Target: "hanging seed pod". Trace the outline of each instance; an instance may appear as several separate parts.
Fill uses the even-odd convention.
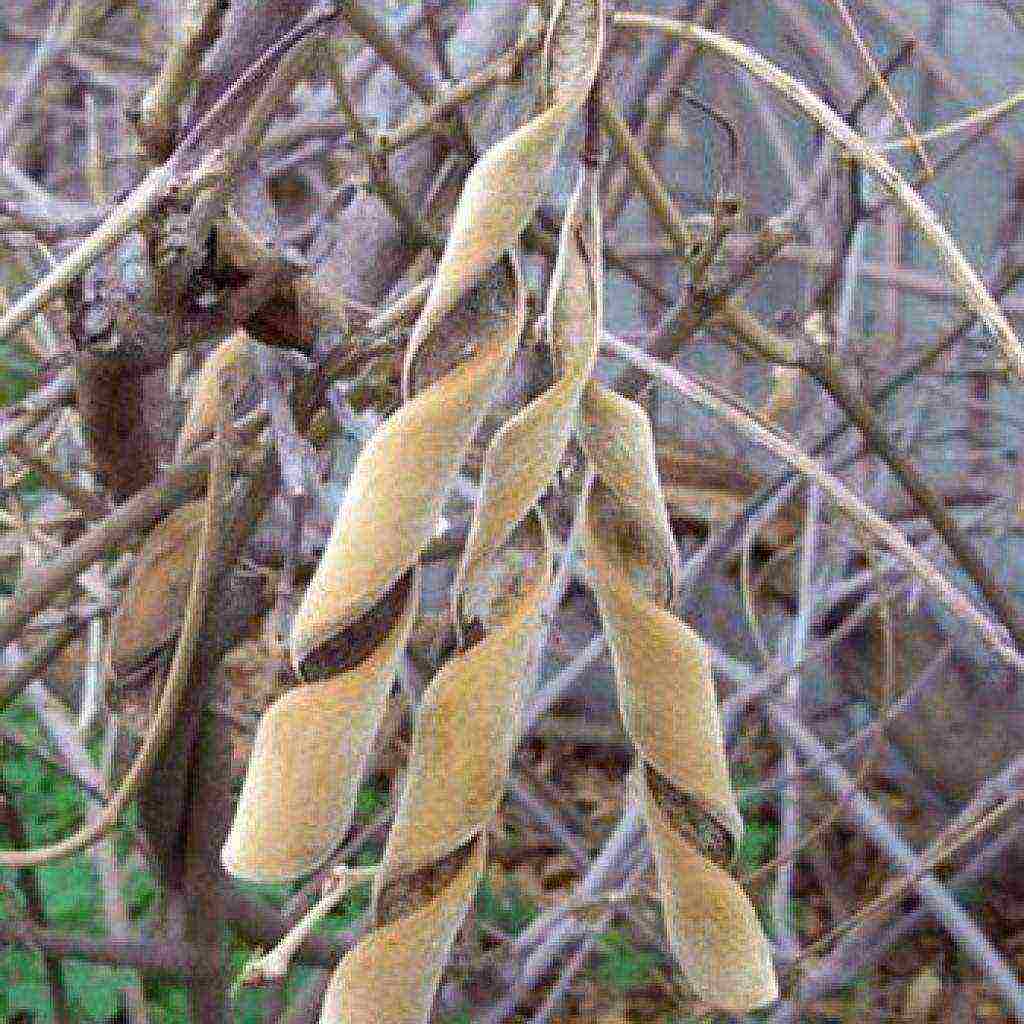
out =
[[[496,263],[422,345],[423,365],[403,406],[381,426],[359,455],[326,549],[294,619],[290,639],[292,661],[300,677],[322,681],[285,696],[269,710],[259,730],[232,828],[221,856],[226,869],[245,878],[297,878],[324,861],[349,828],[356,790],[378,728],[386,697],[418,606],[415,562],[435,531],[442,505],[482,419],[504,377],[521,335],[526,301],[516,262],[508,258]]]
[[[701,638],[668,610],[678,566],[663,499],[658,490],[651,431],[641,408],[591,382],[584,396],[584,449],[598,475],[583,499],[581,538],[585,562],[613,656],[624,727],[637,748],[638,764],[631,778],[647,822],[656,864],[670,946],[693,989],[707,1002],[735,1013],[770,1004],[778,996],[769,947],[747,896],[723,866],[732,860],[742,835],[742,821],[731,786],[708,656]]]
[[[437,985],[456,932],[468,908],[484,867],[485,831],[502,800],[512,756],[519,742],[525,699],[530,690],[544,641],[544,606],[551,580],[552,554],[547,527],[537,514],[527,518],[504,549],[466,583],[472,594],[467,600],[483,638],[447,663],[424,692],[417,715],[406,780],[372,895],[371,912],[376,928],[339,963],[325,998],[321,1021],[356,1024],[426,1024]]]
[[[547,529],[538,513],[524,519],[555,471],[564,451],[580,391],[593,362],[597,341],[588,338],[565,340],[565,359],[552,397],[530,407],[491,443],[470,540],[454,586],[453,602],[460,634],[483,637],[445,666],[425,691],[417,719],[406,782],[373,892],[371,912],[376,928],[339,964],[325,998],[320,1024],[426,1024],[443,965],[483,866],[484,831],[502,797],[510,759],[518,741],[527,684],[533,675],[545,634],[544,611],[551,575],[551,549]],[[467,180],[431,292],[412,335],[402,375],[406,399],[417,390],[425,339],[434,337],[464,299],[465,288],[515,242],[545,189],[568,126],[586,97],[595,76],[603,35],[603,11],[599,2],[560,4],[553,17],[545,51],[550,105],[539,116],[484,155]],[[422,432],[417,455],[429,450],[430,438]],[[574,212],[565,233],[572,235],[579,224]],[[342,564],[350,571],[354,550]]]
[[[536,208],[565,137],[595,78],[603,31],[603,9],[596,0],[561,3],[553,16],[543,59],[549,82],[549,105],[535,119],[484,155],[467,179],[430,292],[410,339],[403,369],[403,405],[371,438],[356,463],[329,541],[292,626],[291,652],[296,671],[307,677],[333,671],[360,672],[381,653],[382,639],[366,622],[388,621],[383,609],[391,602],[395,621],[407,622],[415,613],[415,587],[393,600],[434,533],[448,492],[516,351],[525,318],[525,295],[514,250],[519,234]],[[440,672],[424,696],[405,790],[373,898],[372,915],[378,927],[339,965],[324,1005],[322,1021],[424,1022],[451,942],[479,877],[484,855],[483,828],[497,806],[519,730],[524,689],[537,662],[551,559],[546,527],[531,519],[512,532],[534,499],[494,536],[508,542],[490,558],[494,543],[480,544],[472,565],[463,566],[458,585],[460,606],[477,621],[484,637]],[[256,813],[257,800],[240,802],[235,829],[247,829],[253,871],[298,869],[300,858],[285,868],[278,838],[291,829],[290,801],[304,800],[321,808],[307,818],[336,833],[343,815],[308,796],[326,773],[310,765],[322,752],[294,760],[281,748],[285,732],[325,729],[332,737],[341,706],[299,708],[289,731],[270,727],[254,752],[248,774],[289,794]],[[356,722],[345,716],[351,750],[371,740],[380,714],[371,709]],[[240,867],[230,840],[223,855],[230,870]]]
[[[512,249],[546,192],[567,132],[577,118],[595,79],[604,41],[605,21],[603,0],[555,0],[542,57],[543,86],[547,105],[538,115],[485,152],[468,175],[453,217],[449,235],[432,287],[412,335],[404,366],[406,380],[422,340],[429,335],[475,280],[504,253]]]
[[[291,632],[291,653],[296,670],[301,673],[307,660],[326,644],[332,644],[379,602],[396,580],[415,563],[433,535],[445,500],[486,411],[502,382],[519,341],[525,316],[524,293],[516,262],[503,259],[472,289],[420,349],[422,372],[414,368],[412,386],[406,402],[370,438],[355,464],[326,549],[296,615]]]
[[[356,789],[378,729],[386,697],[418,606],[416,561],[433,534],[445,498],[481,420],[505,374],[520,337],[525,311],[523,290],[515,261],[503,260],[487,273],[422,347],[433,362],[416,380],[423,383],[367,443],[355,466],[326,549],[293,622],[290,641],[293,664],[301,678],[320,680],[280,699],[261,723],[232,828],[221,856],[226,869],[245,878],[297,878],[324,861],[349,828]]]
[[[190,502],[170,513],[151,530],[137,557],[125,595],[111,623],[110,664],[115,679],[125,677],[142,668],[158,654],[169,648],[177,636],[190,587],[204,519],[203,502]]]
[[[391,610],[399,609],[388,631],[357,667],[321,682],[301,685],[282,695],[268,708],[259,722],[232,826],[222,851],[222,864],[233,876],[262,883],[287,881],[316,870],[343,840],[352,820],[357,793],[396,669],[408,637],[416,605],[417,573],[413,573],[395,588]]]
[[[481,834],[466,850],[453,877],[437,896],[426,900],[411,913],[375,930],[347,954],[337,969],[325,994],[320,1020],[324,1022],[344,1021],[348,1024],[382,1024],[392,1021],[411,1022],[427,1020],[441,972],[483,872],[486,853],[486,838]]]
[[[549,341],[556,378],[550,387],[500,428],[490,442],[484,459],[480,495],[454,588],[461,591],[464,582],[504,542],[553,481],[577,421],[580,397],[596,360],[601,317],[593,312],[601,306],[599,276],[594,274],[586,251],[600,231],[596,174],[583,171],[567,207],[549,293],[548,312]]]

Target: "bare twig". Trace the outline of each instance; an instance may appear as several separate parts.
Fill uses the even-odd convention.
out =
[[[887,161],[802,84],[745,45],[693,24],[627,12],[615,14],[616,23],[624,27],[662,31],[699,43],[735,62],[785,96],[874,174],[938,253],[951,277],[963,293],[968,304],[978,315],[1001,345],[1005,359],[1018,377],[1024,379],[1024,351],[1013,329],[983,283],[964,258],[958,247],[930,209]]]

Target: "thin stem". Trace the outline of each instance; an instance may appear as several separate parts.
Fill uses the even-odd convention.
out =
[[[857,160],[871,171],[937,252],[970,308],[975,311],[1001,345],[1004,356],[1018,378],[1024,379],[1024,351],[1013,329],[984,284],[963,256],[955,242],[929,208],[891,165],[805,86],[749,47],[720,34],[689,23],[630,12],[620,12],[615,15],[616,24],[628,28],[660,31],[699,43],[733,61],[786,97]]]
[[[323,921],[354,886],[370,881],[376,876],[378,868],[351,868],[343,865],[331,871],[321,899],[288,932],[273,949],[250,960],[232,986],[235,991],[242,986],[255,985],[285,978],[298,948],[306,941],[316,925]]]

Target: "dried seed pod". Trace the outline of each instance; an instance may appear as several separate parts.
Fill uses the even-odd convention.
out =
[[[599,342],[600,314],[594,315],[601,305],[599,275],[593,274],[586,249],[600,232],[597,175],[583,170],[567,208],[549,294],[548,313],[549,340],[556,377],[551,386],[499,429],[490,442],[485,456],[481,481],[481,492],[454,587],[459,593],[465,580],[502,545],[554,479],[576,424],[581,394],[593,368]],[[458,616],[458,603],[453,601],[453,609]]]
[[[447,954],[482,873],[486,830],[504,793],[512,754],[519,743],[523,708],[544,642],[544,605],[550,584],[553,553],[546,525],[537,514],[527,518],[482,576],[467,583],[476,593],[472,603],[484,636],[467,650],[453,657],[434,678],[421,699],[404,787],[373,890],[371,912],[377,927],[339,963],[325,998],[321,1023],[426,1024]]]
[[[502,430],[489,447],[474,524],[454,587],[453,603],[459,627],[474,623],[483,638],[446,665],[425,691],[418,715],[406,783],[373,892],[372,913],[378,927],[341,962],[330,984],[320,1023],[425,1024],[453,935],[452,918],[464,914],[473,890],[456,866],[476,851],[482,868],[484,832],[503,794],[509,762],[519,738],[526,682],[532,677],[546,631],[544,613],[551,573],[551,544],[541,515],[527,516],[555,472],[565,450],[580,394],[596,353],[596,336],[564,337],[559,382]],[[433,286],[412,335],[402,375],[407,400],[421,371],[424,344],[465,300],[466,285],[479,279],[502,253],[512,247],[543,194],[566,132],[593,84],[603,41],[603,7],[600,2],[567,0],[553,12],[544,56],[550,106],[484,155],[467,179]],[[409,912],[397,893],[421,891],[426,879],[436,885],[439,871],[444,879],[428,907],[442,906],[446,913]],[[574,273],[580,265],[561,258],[558,275],[571,277],[564,290],[567,303],[578,299],[580,289],[594,302],[592,282]],[[563,234],[563,249],[578,244],[580,188]],[[416,439],[418,455],[437,443],[423,431]],[[409,934],[432,955],[406,947]],[[351,571],[353,551],[342,564]]]
[[[604,30],[601,0],[566,0],[554,11],[545,50],[549,103],[536,118],[483,155],[467,179],[433,283],[407,348],[402,380],[404,405],[375,433],[355,464],[330,540],[293,623],[290,655],[300,675],[339,665],[357,673],[379,655],[384,641],[363,629],[413,569],[436,528],[445,498],[515,354],[525,319],[525,294],[514,250],[519,234],[536,208],[565,136],[595,79]],[[338,967],[324,1003],[322,1021],[426,1022],[441,969],[483,865],[484,829],[501,797],[512,751],[518,739],[525,685],[534,670],[544,633],[543,609],[551,573],[551,541],[539,516],[523,520],[536,496],[533,482],[516,492],[510,522],[489,532],[460,573],[456,594],[461,610],[477,619],[483,638],[450,662],[428,688],[419,714],[407,780],[373,897],[372,913],[377,927]],[[254,753],[250,772],[303,800],[299,776],[324,776],[300,765],[269,741]],[[295,816],[283,799],[261,817],[248,842],[260,860]],[[292,727],[333,731],[340,708],[299,710]],[[380,714],[372,709],[357,719],[360,736],[371,738]],[[405,622],[415,613],[415,595],[410,591],[395,616]],[[257,819],[256,802],[241,804],[236,828],[243,812]],[[426,905],[408,913],[406,894]],[[586,373],[576,372],[574,405]],[[557,465],[565,429],[555,435]]]
[[[736,881],[717,863],[730,861],[742,836],[742,821],[731,785],[708,655],[700,636],[668,610],[676,564],[675,548],[657,481],[651,429],[639,407],[591,382],[584,396],[584,446],[597,478],[583,499],[581,536],[585,562],[613,656],[624,726],[637,748],[639,762],[632,778],[648,823],[671,949],[700,998],[735,1013],[770,1004],[778,995],[769,948],[750,902]]]
[[[110,665],[115,678],[127,676],[138,669],[173,642],[178,634],[190,587],[204,520],[203,502],[190,502],[170,513],[151,530],[138,554],[125,595],[112,621],[110,645]]]
[[[450,311],[473,282],[504,253],[513,248],[548,187],[568,129],[576,119],[596,77],[605,37],[604,0],[555,0],[541,61],[547,105],[539,114],[485,152],[468,175],[455,211],[449,236],[429,294],[411,337],[405,365],[406,380],[421,343]]]
[[[415,393],[370,438],[355,464],[326,549],[293,621],[290,652],[297,672],[324,644],[333,644],[379,602],[396,580],[410,569],[436,531],[442,507],[480,423],[503,380],[521,335],[525,315],[524,292],[516,261],[503,259],[463,296],[458,308],[436,329],[421,350],[422,361],[436,360],[424,374],[414,370]]]
[[[218,345],[206,359],[198,373],[190,406],[177,441],[175,458],[180,460],[197,446],[212,437],[218,417],[224,413],[225,406],[234,412],[228,418],[238,414],[246,394],[255,384],[256,370],[254,346],[247,333],[241,328]]]
[[[631,779],[646,819],[660,883],[661,901],[670,948],[691,985],[701,998],[725,1010],[739,1014],[769,1004],[779,997],[769,949],[754,909],[732,875],[699,850],[682,831],[672,827],[637,768]]]
[[[295,687],[278,698],[260,719],[232,825],[221,853],[223,866],[234,876],[257,882],[287,881],[316,870],[343,840],[352,820],[357,793],[399,659],[407,641],[416,607],[416,573],[403,585],[396,588],[399,613],[379,644],[354,668],[326,680]]]
[[[348,1024],[381,1024],[392,1021],[413,1022],[426,1020],[440,976],[457,932],[462,923],[483,871],[487,840],[481,835],[471,844],[457,873],[439,894],[423,902],[412,912],[372,932],[347,954],[333,975],[322,1005],[321,1022],[344,1022]]]
[[[669,611],[677,596],[680,572],[679,558],[657,469],[653,435],[644,409],[592,380],[583,387],[579,408],[580,440],[595,477],[581,499],[580,530],[585,567],[597,601],[614,662],[623,724],[638,751],[638,763],[632,778],[649,827],[671,948],[693,988],[708,1003],[739,1012],[763,1006],[778,997],[768,945],[747,896],[722,866],[734,857],[744,826],[731,785],[708,655],[699,635]],[[599,338],[601,329],[601,232],[593,224],[580,245],[563,244],[559,255],[568,264],[553,279],[549,304],[552,338]],[[582,346],[555,347],[557,363]]]

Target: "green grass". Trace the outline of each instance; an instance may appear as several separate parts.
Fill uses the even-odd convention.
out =
[[[631,940],[626,932],[611,927],[601,935],[597,943],[597,964],[595,973],[598,979],[621,994],[652,981],[654,968],[665,963],[664,957],[653,951],[639,948]]]
[[[513,935],[518,934],[537,916],[538,910],[534,902],[526,898],[510,887],[504,889],[500,892],[496,892],[485,878],[476,892],[475,909],[480,918]]]
[[[30,842],[34,845],[50,842],[70,834],[84,820],[85,802],[78,787],[62,773],[15,749],[0,747],[0,771],[20,813]],[[36,870],[48,924],[57,929],[99,936],[106,934],[101,889],[86,852]],[[52,1022],[52,1009],[41,953],[15,946],[0,950],[0,1022],[21,1011],[33,1014],[38,1024]],[[134,972],[67,959],[61,961],[73,1019],[84,1023],[104,1021],[118,1012],[122,995]],[[184,1024],[188,1019],[186,989],[162,980],[144,983],[151,1019],[154,1024]],[[155,909],[158,883],[149,872],[136,868],[125,872],[122,894],[132,920],[143,920]],[[354,888],[316,930],[326,934],[346,930],[368,906],[368,885]],[[40,725],[29,705],[21,698],[0,713],[0,722],[18,729],[29,742],[45,745]],[[246,988],[237,995],[233,1019],[238,1024],[255,1024],[263,1019],[264,992]],[[21,914],[23,902],[14,871],[0,869],[0,915]],[[360,813],[372,814],[387,801],[387,790],[365,785],[358,796]],[[279,906],[290,897],[298,885],[250,886],[253,893]],[[231,948],[231,969],[236,975],[256,950],[235,935]],[[297,965],[289,975],[288,996],[301,991],[315,972]],[[133,806],[115,844],[122,858],[127,852],[137,815]],[[357,859],[362,864],[377,862],[381,849],[366,847]],[[7,842],[0,829],[0,842]]]
[[[761,780],[755,772],[741,764],[733,769],[733,783],[738,796],[738,803],[744,819],[745,830],[737,855],[737,869],[742,875],[754,871],[770,861],[775,856],[778,842],[778,828],[776,822],[766,812],[766,803],[756,791],[745,795],[746,790],[755,791]]]

